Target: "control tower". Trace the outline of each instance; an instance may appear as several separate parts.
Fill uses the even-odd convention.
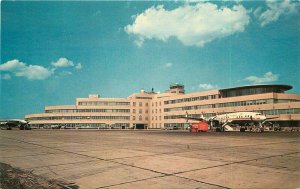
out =
[[[172,84],[170,85],[170,89],[165,92],[169,93],[184,94],[185,94],[184,85],[177,83],[176,84]]]

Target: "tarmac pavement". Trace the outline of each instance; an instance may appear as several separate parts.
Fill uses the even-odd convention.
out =
[[[27,131],[13,130],[9,131],[0,130],[0,162],[22,169],[47,178],[61,180],[65,183],[74,183],[81,188],[189,188],[193,189],[202,188],[300,188],[300,132],[291,133],[285,132],[247,133],[233,132],[217,133],[213,132],[203,133],[191,133],[184,131],[136,131],[128,130],[124,131],[116,130],[35,130]]]

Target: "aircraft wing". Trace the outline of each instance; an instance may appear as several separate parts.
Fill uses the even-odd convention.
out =
[[[187,119],[186,120],[188,123],[188,120],[193,120],[202,121],[205,119],[201,118],[197,118],[184,116],[178,116],[177,118]]]
[[[192,120],[203,121],[204,119],[204,117],[198,118],[193,117],[189,116],[188,112],[186,110],[186,115],[184,116],[178,116],[178,118],[182,118],[187,120],[185,121],[188,122],[188,120]]]
[[[269,117],[264,120],[266,120],[280,118],[277,116],[275,117]]]
[[[203,118],[199,118],[198,118],[189,117],[185,119],[187,119],[194,120],[201,121],[205,120]]]

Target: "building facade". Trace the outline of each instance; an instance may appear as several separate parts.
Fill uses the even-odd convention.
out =
[[[209,117],[221,114],[244,111],[250,111],[259,112],[268,116],[273,116],[272,122],[277,122],[280,126],[289,127],[296,127],[300,126],[300,94],[289,94],[285,93],[293,87],[288,85],[258,85],[246,86],[185,94],[184,86],[180,84],[173,84],[168,90],[163,93],[149,92],[142,90],[138,93],[133,94],[127,98],[102,98],[98,95],[91,95],[87,98],[76,98],[76,105],[58,106],[46,106],[44,113],[26,115],[25,118],[32,127],[49,127],[57,125],[75,128],[77,127],[84,128],[94,128],[107,129],[111,128],[126,129],[130,128],[143,129],[165,129],[184,128],[186,125],[186,120],[178,117],[183,117],[187,113],[192,117]]]

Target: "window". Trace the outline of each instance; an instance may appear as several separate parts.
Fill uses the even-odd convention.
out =
[[[139,102],[139,107],[143,106],[142,105],[142,102]]]
[[[294,111],[295,114],[300,114],[300,108],[295,108]]]
[[[133,113],[136,113],[136,111],[137,110],[133,109]]]
[[[133,102],[133,106],[136,106],[136,102]]]
[[[140,114],[139,118],[140,122],[142,120],[142,116]]]
[[[142,109],[139,109],[139,113],[141,114],[142,113]]]

